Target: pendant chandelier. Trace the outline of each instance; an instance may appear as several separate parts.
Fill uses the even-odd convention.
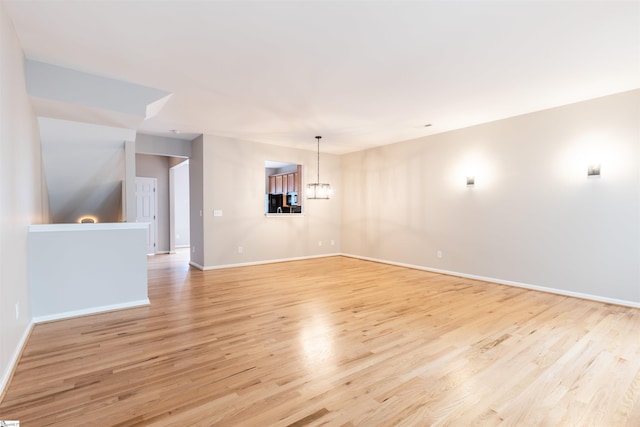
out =
[[[307,185],[306,192],[307,199],[329,199],[332,194],[331,184],[326,183],[320,183],[319,173],[320,169],[319,163],[320,163],[319,145],[321,136],[316,136],[317,142],[317,181],[314,183],[310,183]]]

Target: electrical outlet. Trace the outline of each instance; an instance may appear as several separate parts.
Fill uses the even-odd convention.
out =
[[[15,304],[15,310],[16,320],[19,320],[19,304],[17,301]]]
[[[192,253],[195,253],[196,249],[195,246],[192,246]]]
[[[443,256],[442,252],[443,251],[439,250],[437,252],[437,258],[442,258]]]
[[[334,240],[331,240],[331,245],[334,246],[335,244]]]
[[[240,246],[238,248],[238,253],[241,254],[243,253],[243,248],[244,247]]]
[[[322,241],[318,241],[318,246],[321,247],[322,245]]]

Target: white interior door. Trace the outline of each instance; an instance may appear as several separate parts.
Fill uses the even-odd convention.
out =
[[[157,178],[136,177],[136,222],[143,223],[145,222],[149,224],[148,235],[148,245],[147,254],[155,254],[157,245],[157,198],[156,194]]]

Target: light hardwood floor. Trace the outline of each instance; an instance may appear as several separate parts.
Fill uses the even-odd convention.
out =
[[[206,426],[291,426],[314,425],[349,426],[503,425],[508,426],[640,426],[640,310],[598,303],[342,257],[335,257],[203,272],[188,268],[184,256],[155,256],[149,263],[150,306],[37,325],[30,338],[0,408],[0,419],[19,419],[23,426],[152,425]]]

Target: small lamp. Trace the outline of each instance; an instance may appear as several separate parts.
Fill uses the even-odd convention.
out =
[[[587,176],[590,177],[599,177],[601,173],[601,165],[599,164],[592,164],[588,166],[587,172]]]
[[[310,199],[329,199],[332,194],[331,184],[326,183],[320,183],[319,174],[320,167],[319,164],[320,163],[319,146],[321,136],[316,136],[317,142],[317,181],[314,183],[309,183],[306,190],[307,198]]]

